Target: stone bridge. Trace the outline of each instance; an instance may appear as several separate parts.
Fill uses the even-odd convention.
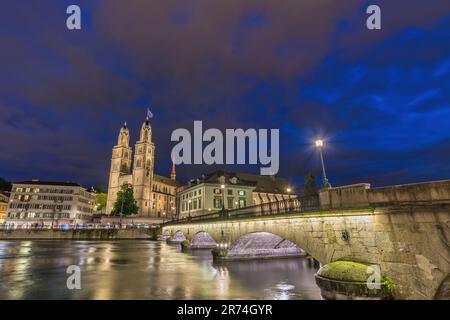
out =
[[[216,243],[226,255],[235,256],[238,246],[244,254],[247,248],[248,258],[258,258],[258,253],[273,248],[279,255],[284,252],[286,256],[300,254],[304,251],[324,265],[339,260],[355,261],[379,266],[381,273],[395,284],[395,297],[402,299],[420,299],[449,298],[450,281],[448,276],[450,267],[449,241],[450,213],[450,180],[379,188],[370,188],[370,184],[362,184],[319,190],[319,205],[317,209],[305,211],[298,207],[280,214],[267,213],[259,215],[249,214],[232,215],[187,221],[172,222],[163,226],[163,233],[182,239],[195,240],[190,244],[194,245],[200,233],[204,247]],[[292,247],[301,248],[297,253]]]

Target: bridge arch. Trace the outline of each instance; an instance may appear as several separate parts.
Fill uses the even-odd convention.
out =
[[[177,230],[174,234],[174,235],[171,240],[171,242],[175,243],[179,243],[187,239],[183,231],[181,230]]]
[[[164,241],[168,239],[170,236],[171,235],[169,230],[166,230],[162,233],[161,240],[165,240]]]
[[[211,249],[216,247],[217,243],[216,241],[208,232],[204,231],[199,231],[193,235],[190,242],[191,248],[196,249]]]
[[[227,260],[242,260],[264,258],[298,257],[308,255],[305,251],[292,242],[277,235],[269,232],[256,231],[242,235],[231,244],[228,250]]]

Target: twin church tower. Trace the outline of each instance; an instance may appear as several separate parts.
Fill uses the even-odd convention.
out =
[[[175,206],[176,187],[175,178],[176,178],[175,167],[172,166],[171,179],[154,174],[155,145],[152,141],[152,129],[149,120],[147,116],[140,130],[140,136],[135,145],[134,159],[132,161],[133,152],[130,146],[130,133],[126,122],[120,130],[117,143],[113,148],[110,171],[106,212],[110,214],[117,198],[117,193],[122,185],[126,183],[132,185],[135,199],[139,208],[139,215],[145,217],[161,217],[162,214],[169,214]]]

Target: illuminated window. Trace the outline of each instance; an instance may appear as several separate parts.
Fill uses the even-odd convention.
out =
[[[215,209],[221,209],[222,207],[222,198],[220,197],[214,197],[214,201],[213,204]]]

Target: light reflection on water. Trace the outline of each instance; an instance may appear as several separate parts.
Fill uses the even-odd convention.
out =
[[[210,250],[197,250],[190,253],[181,253],[179,246],[171,246],[160,242],[128,241],[0,241],[0,299],[320,299],[320,292],[314,281],[314,274],[318,268],[307,258],[233,262],[220,265],[213,264]],[[66,268],[70,265],[79,265],[81,269],[81,290],[68,290],[66,286],[67,275]]]

